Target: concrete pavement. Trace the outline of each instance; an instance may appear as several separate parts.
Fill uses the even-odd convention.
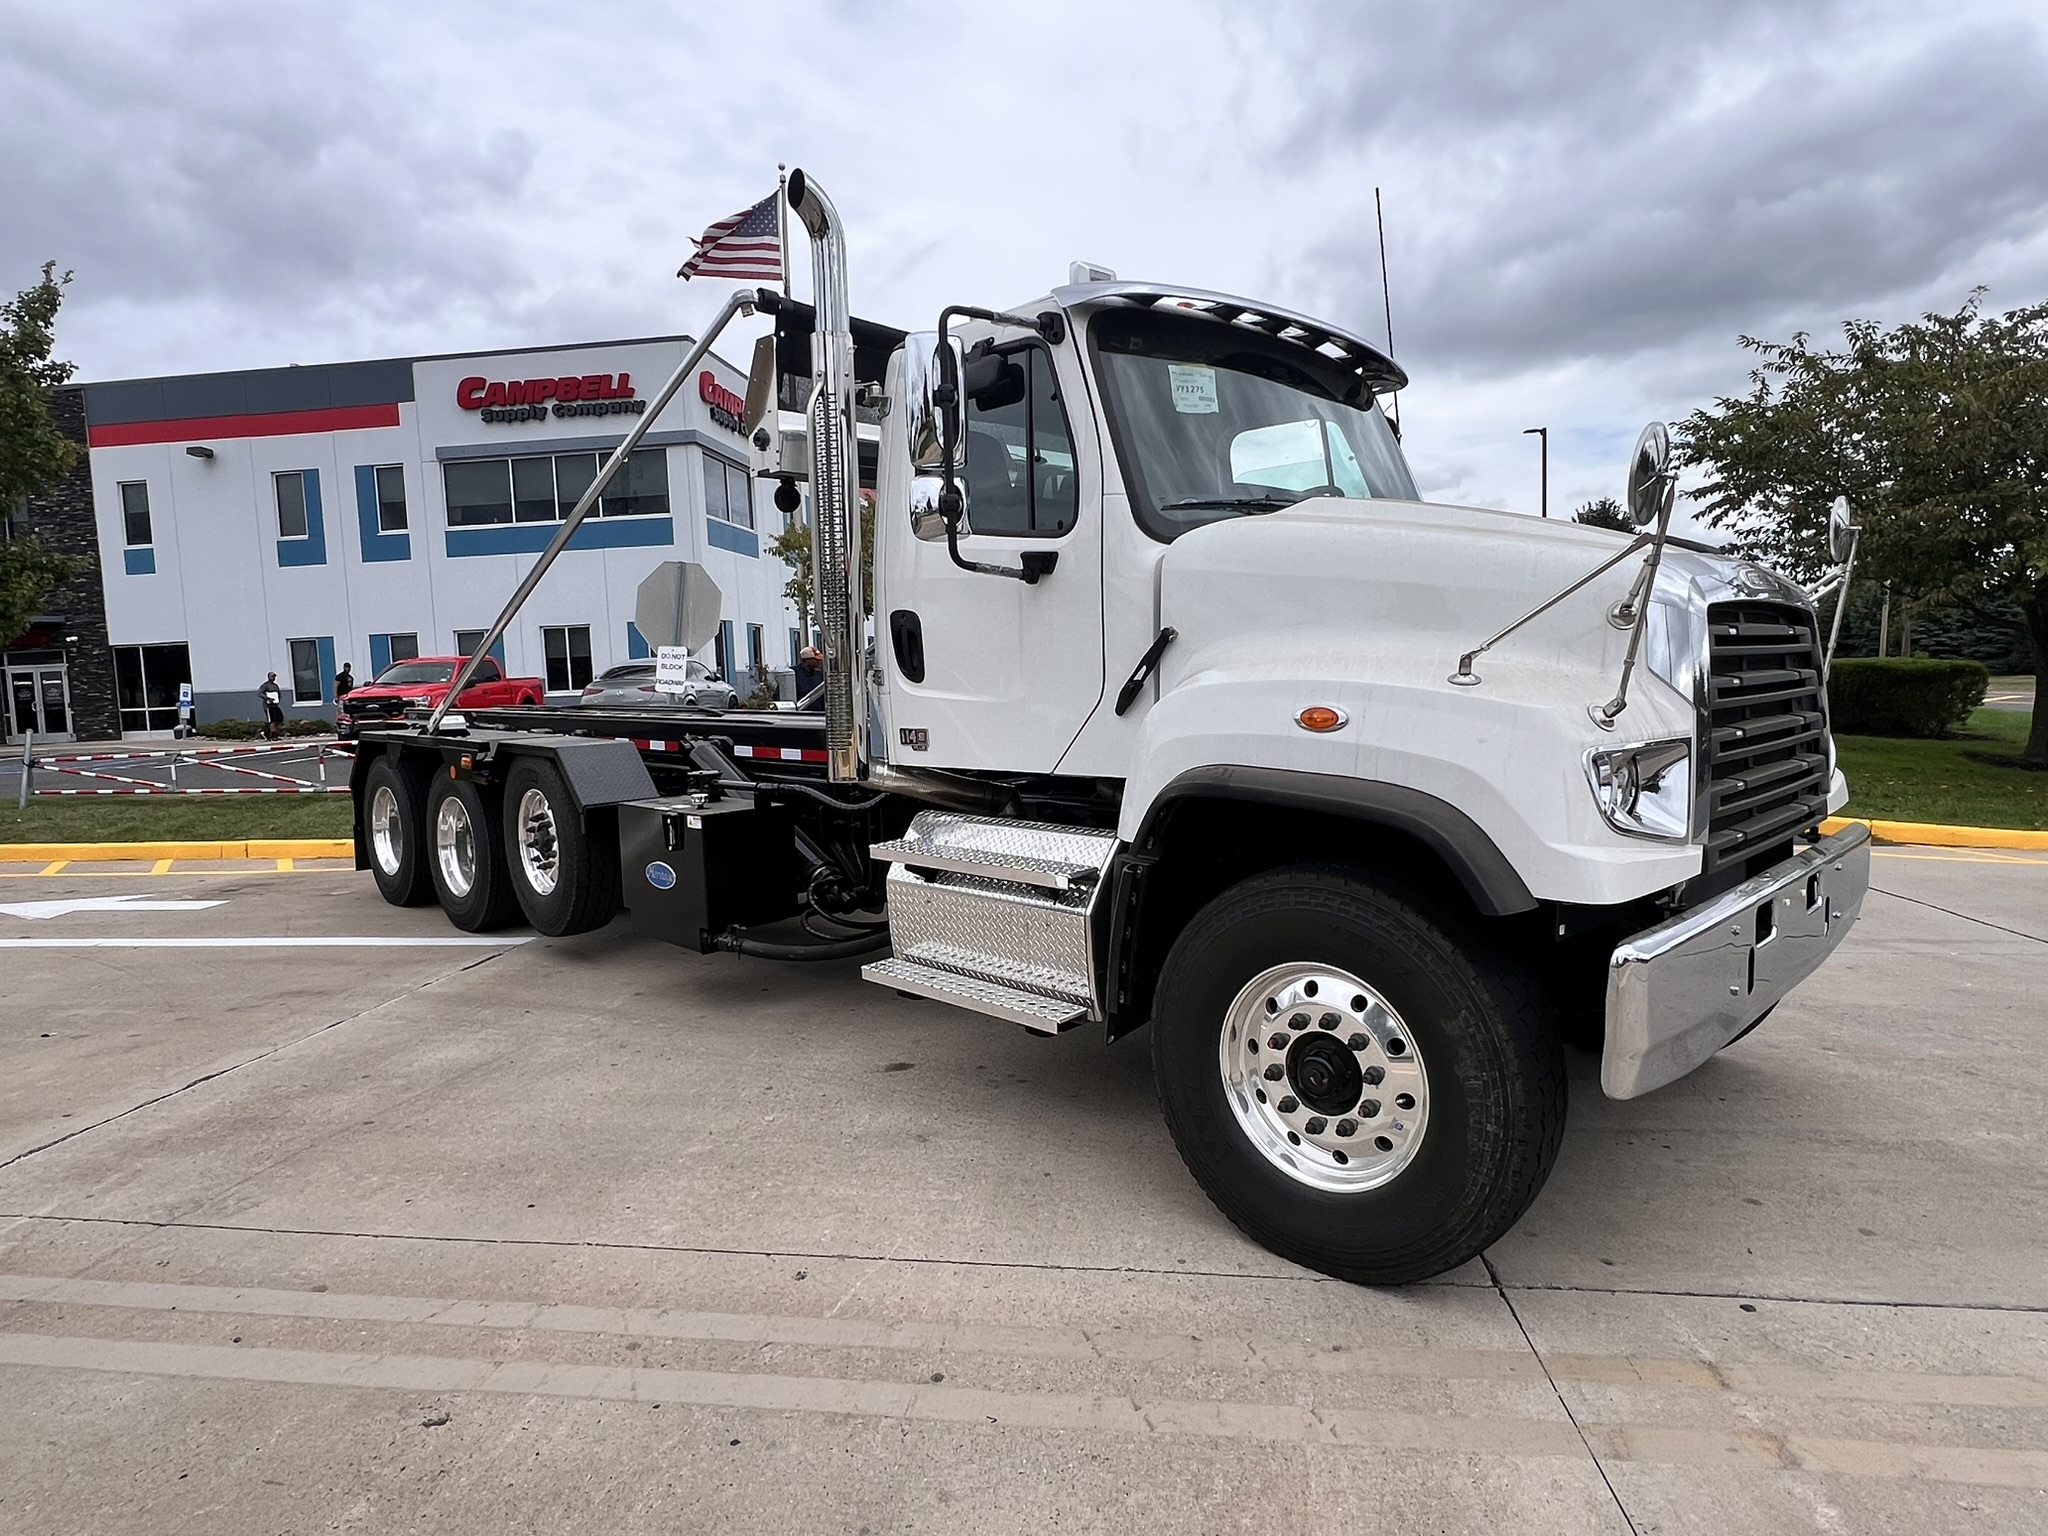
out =
[[[1599,1097],[1593,1057],[1578,1058],[1561,1164],[1533,1211],[1486,1259],[1427,1287],[1371,1292],[1305,1274],[1244,1241],[1187,1179],[1158,1119],[1143,1040],[1043,1039],[864,985],[846,968],[689,956],[623,933],[461,945],[436,911],[385,908],[362,875],[337,870],[0,880],[0,903],[148,891],[222,906],[0,920],[0,1393],[0,1530],[385,1528],[425,1521],[474,1530],[857,1530],[2034,1531],[2048,1523],[2048,1052],[2039,1024],[2048,935],[2048,856],[1884,848],[1863,923],[1841,955],[1750,1038],[1672,1089],[1622,1105]],[[88,948],[12,947],[18,939],[115,941]]]

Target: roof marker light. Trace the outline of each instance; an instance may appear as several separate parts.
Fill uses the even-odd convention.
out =
[[[1348,723],[1348,717],[1342,710],[1326,705],[1311,705],[1299,712],[1295,718],[1296,722],[1301,728],[1316,733],[1329,733],[1340,729]]]

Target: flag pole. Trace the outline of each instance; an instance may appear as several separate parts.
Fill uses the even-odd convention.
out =
[[[787,180],[786,163],[778,163],[778,180],[777,213],[779,256],[782,273],[782,289],[785,299],[791,296],[790,258],[788,244],[786,184]]]

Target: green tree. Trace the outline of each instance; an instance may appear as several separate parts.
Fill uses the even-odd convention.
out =
[[[818,627],[814,598],[814,586],[810,524],[805,518],[793,519],[769,544],[769,550],[791,568],[783,593],[797,609],[801,628],[807,636]],[[876,501],[873,491],[863,490],[860,494],[862,542],[863,599],[869,612],[873,607],[873,573]]]
[[[70,272],[58,278],[54,261],[43,265],[41,281],[0,307],[0,513],[8,514],[0,533],[14,526],[12,512],[33,495],[60,480],[75,467],[81,450],[58,430],[49,413],[49,391],[71,377],[72,364],[52,360],[55,320]],[[76,563],[52,550],[31,535],[0,540],[0,646],[19,635],[55,588],[76,573]]]
[[[1620,503],[1614,497],[1602,497],[1583,504],[1574,512],[1572,520],[1581,524],[1605,528],[1631,534],[1636,531]]]
[[[1864,528],[1857,575],[1886,584],[1916,608],[1957,607],[1994,616],[2005,599],[2020,611],[2040,692],[2048,693],[2048,302],[1984,316],[1979,291],[1952,314],[1932,313],[1887,330],[1867,321],[1846,321],[1842,348],[1818,349],[1804,332],[1783,343],[1740,338],[1759,359],[1746,394],[1695,411],[1679,425],[1680,460],[1708,474],[1696,497],[1708,524],[1734,532],[1738,549],[1809,578],[1825,567],[1828,507],[1836,495],[1848,496]],[[2022,762],[2048,769],[2048,712],[2036,710]]]

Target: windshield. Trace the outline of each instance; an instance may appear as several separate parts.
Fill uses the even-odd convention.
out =
[[[407,661],[390,666],[374,679],[377,684],[392,685],[447,683],[452,675],[451,663]]]
[[[1267,512],[1314,496],[1416,500],[1417,492],[1397,441],[1365,382],[1345,364],[1298,345],[1262,338],[1241,327],[1193,315],[1141,310],[1107,310],[1094,318],[1092,334],[1112,427],[1139,522],[1154,537],[1170,541],[1189,529],[1227,517]]]

